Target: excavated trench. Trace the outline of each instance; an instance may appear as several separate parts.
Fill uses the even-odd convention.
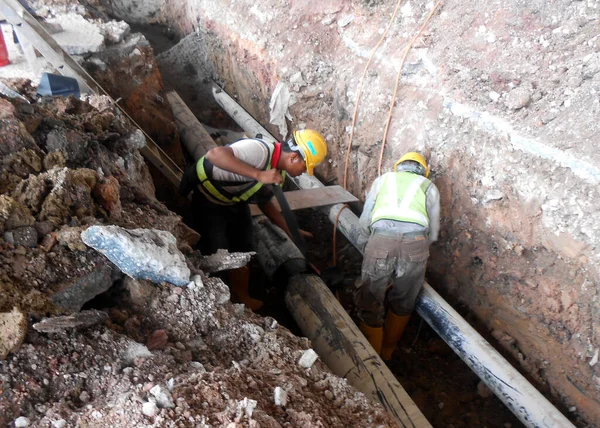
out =
[[[328,138],[331,161],[317,171],[324,182],[344,182],[344,163],[355,104],[359,103],[347,188],[361,198],[377,173],[382,134],[391,103],[396,101],[382,167],[385,171],[404,151],[418,149],[429,155],[434,179],[442,195],[442,232],[440,241],[432,247],[428,278],[447,300],[468,312],[467,318],[564,412],[591,425],[600,424],[599,306],[598,302],[600,225],[594,213],[599,211],[600,158],[594,149],[598,126],[600,75],[598,24],[600,11],[594,1],[563,3],[504,1],[479,6],[465,0],[443,4],[407,57],[397,97],[391,100],[397,72],[405,48],[433,6],[425,1],[406,1],[365,77],[361,101],[357,100],[363,70],[394,10],[394,2],[334,2],[318,8],[308,3],[281,4],[275,1],[226,3],[197,0],[181,0],[128,16],[126,0],[113,12],[127,20],[161,22],[183,38],[180,44],[159,57],[179,83],[184,98],[203,122],[208,113],[201,103],[212,98],[199,84],[208,77],[217,81],[265,126],[272,113],[268,103],[280,82],[297,98],[288,108],[294,120],[288,126],[303,124],[321,130]],[[278,126],[267,125],[272,134],[281,135]]]
[[[287,106],[293,119],[286,126],[307,125],[327,135],[330,161],[316,171],[323,183],[343,184],[346,152],[355,104],[360,102],[349,166],[348,189],[361,198],[377,173],[383,131],[390,103],[396,103],[382,162],[384,171],[405,151],[415,149],[427,153],[442,200],[442,230],[439,242],[433,245],[427,274],[429,283],[569,418],[581,427],[600,424],[600,338],[599,272],[600,222],[594,215],[599,209],[600,158],[594,149],[600,111],[600,38],[596,32],[600,11],[593,0],[552,5],[537,0],[527,4],[514,0],[475,7],[465,0],[443,5],[407,57],[396,98],[391,96],[404,48],[433,6],[425,1],[406,1],[365,78],[361,101],[356,100],[364,68],[396,5],[389,2],[333,2],[316,7],[308,2],[283,5],[279,2],[224,1],[182,0],[137,3],[123,0],[93,4],[96,17],[116,16],[140,27],[154,49],[141,40],[81,58],[86,68],[134,118],[182,169],[190,160],[181,147],[173,116],[164,96],[167,89],[175,89],[209,131],[229,130],[219,138],[222,144],[239,138],[239,130],[213,100],[209,83],[216,80],[276,136],[284,134],[281,125],[267,124],[273,111],[268,103],[280,82],[296,101]],[[416,314],[411,320],[390,367],[433,426],[517,426],[521,424]],[[331,266],[332,227],[327,218],[316,211],[297,212],[302,226],[316,235],[309,256],[319,268]],[[338,233],[338,262],[346,273],[340,299],[350,314],[354,313],[349,293],[360,270],[361,255]],[[270,283],[255,265],[252,291],[272,304],[265,311],[296,331],[281,302],[280,283]],[[158,199],[185,218],[192,215],[187,204],[156,168],[150,167]],[[118,287],[88,303],[88,307],[105,307],[118,303]],[[136,222],[146,224],[136,210]]]
[[[435,332],[415,313],[389,367],[433,426],[467,427],[472,426],[507,427],[523,425],[465,364]],[[235,141],[243,131],[210,98],[197,100],[194,94],[207,92],[210,81],[198,82],[184,81],[167,66],[159,61],[159,66],[163,80],[166,84],[165,91],[174,90],[195,106],[195,113],[220,144]],[[259,311],[260,315],[273,317],[297,335],[303,334],[289,312],[285,309],[284,296],[286,277],[281,277],[274,280],[266,276],[257,263],[253,263],[250,289],[253,296],[265,301],[265,307]],[[313,210],[298,210],[299,226],[320,238],[309,246],[308,259],[321,271],[333,265],[333,233],[332,225],[324,214]],[[350,314],[354,314],[352,292],[356,280],[360,277],[361,255],[342,235],[338,234],[337,251],[337,262],[344,274],[343,280],[336,289],[343,305]],[[167,27],[138,25],[131,28],[142,33],[150,42],[158,56],[179,42]],[[188,219],[188,224],[193,225],[188,216],[195,214],[180,206],[169,207]],[[463,306],[462,313],[472,319],[467,308]],[[189,163],[191,159],[184,149],[184,155]],[[193,75],[194,71],[188,67],[188,74]]]

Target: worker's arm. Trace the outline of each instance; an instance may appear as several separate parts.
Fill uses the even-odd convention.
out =
[[[282,229],[289,237],[293,239],[289,228],[282,214],[279,210],[275,204],[272,199],[267,202],[258,205],[261,210],[270,220],[274,224]],[[305,237],[312,238],[313,235],[309,232],[299,229],[299,233]]]
[[[376,198],[381,186],[381,176],[373,182],[369,191],[367,194],[362,213],[359,220],[359,225],[358,248],[361,249],[365,246],[370,234],[371,215],[376,201]]]
[[[441,209],[440,202],[440,196],[439,191],[433,182],[429,187],[426,193],[426,203],[427,211],[429,219],[429,239],[431,243],[435,242],[438,239],[440,226],[440,213]]]
[[[264,184],[279,184],[284,180],[281,174],[277,169],[261,170],[256,168],[240,160],[235,156],[232,148],[224,146],[220,146],[212,149],[207,152],[206,157],[212,164],[224,170],[250,178],[258,181]]]

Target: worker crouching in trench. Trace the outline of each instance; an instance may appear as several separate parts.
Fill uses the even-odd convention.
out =
[[[294,132],[292,137],[286,143],[270,143],[257,138],[240,140],[228,146],[217,147],[212,149],[194,165],[186,170],[180,186],[180,193],[186,197],[193,190],[192,206],[194,215],[192,226],[202,235],[198,247],[202,254],[207,255],[213,254],[219,249],[226,249],[232,252],[245,252],[252,251],[253,243],[252,220],[248,203],[255,203],[272,222],[290,235],[290,231],[281,213],[273,202],[273,192],[267,185],[282,185],[286,174],[294,177],[306,172],[313,176],[313,170],[327,156],[327,146],[322,135],[312,130],[299,130]],[[243,267],[230,271],[229,282],[234,299],[244,304],[255,312],[263,306],[262,301],[249,297],[249,267]],[[306,236],[310,236],[309,232],[299,231]]]
[[[430,243],[437,240],[440,220],[440,200],[438,188],[428,179],[429,169],[425,159],[415,151],[403,156],[394,166],[394,170],[383,175],[374,181],[367,196],[364,209],[359,221],[362,243],[368,238],[364,252],[361,280],[354,296],[359,313],[361,331],[384,360],[389,360],[402,335],[414,308],[416,299],[423,285]]]

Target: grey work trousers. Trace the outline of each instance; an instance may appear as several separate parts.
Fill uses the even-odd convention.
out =
[[[376,229],[372,232],[365,249],[362,270],[361,281],[354,295],[354,300],[359,312],[359,318],[366,324],[373,327],[383,326],[385,317],[385,304],[397,315],[402,316],[410,315],[414,308],[416,299],[423,285],[427,260],[429,256],[429,241],[423,232],[414,232],[402,234],[387,230]]]

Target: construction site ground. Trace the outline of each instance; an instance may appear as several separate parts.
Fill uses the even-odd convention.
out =
[[[173,0],[169,2],[35,0],[30,5],[63,46],[145,131],[145,136],[104,96],[38,98],[34,84],[40,71],[53,69],[40,55],[33,71],[12,39],[12,28],[1,24],[13,64],[0,68],[0,80],[28,100],[0,96],[0,426],[357,426],[394,426],[386,412],[332,373],[319,359],[307,368],[298,362],[311,347],[283,306],[282,284],[269,280],[252,259],[252,292],[267,303],[261,317],[230,301],[225,273],[211,272],[202,256],[192,248],[199,237],[184,222],[195,213],[158,169],[145,162],[139,151],[150,138],[183,170],[189,163],[165,92],[174,88],[221,145],[244,136],[212,99],[211,82],[221,85],[275,135],[282,136],[282,127],[271,123],[270,98],[280,82],[293,95],[285,125],[316,128],[326,136],[330,156],[316,172],[325,184],[343,184],[346,152],[360,80],[367,60],[386,27],[396,1],[336,1],[317,7],[311,2]],[[504,0],[492,4],[444,3],[408,56],[396,100],[391,100],[397,69],[406,46],[435,4],[407,0],[366,77],[349,164],[348,189],[362,200],[377,172],[383,132],[391,101],[396,106],[382,162],[386,171],[405,150],[425,152],[442,199],[441,239],[431,247],[427,281],[578,427],[600,425],[599,303],[599,203],[600,161],[595,150],[600,87],[600,6],[593,0],[556,2]],[[515,427],[521,424],[415,313],[389,367],[434,427]],[[186,287],[130,278],[98,251],[85,244],[80,234],[93,225],[168,231],[175,239],[169,244],[152,235],[172,256],[181,254],[193,280]],[[333,226],[322,213],[306,210],[297,212],[301,227],[314,233],[308,257],[320,269],[331,267]],[[338,232],[337,264],[345,274],[339,299],[353,317],[352,289],[360,274],[361,254]],[[37,325],[45,319],[80,313],[75,317]],[[360,202],[351,208],[360,214]]]

